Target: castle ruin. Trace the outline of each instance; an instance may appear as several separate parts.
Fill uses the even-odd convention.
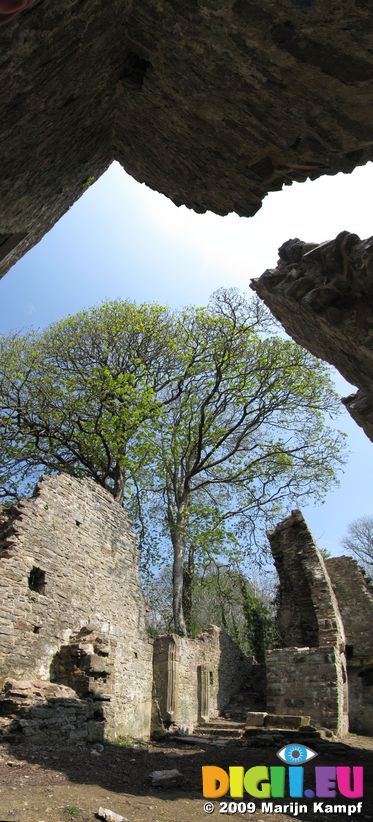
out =
[[[242,722],[256,726],[301,727],[308,723],[342,735],[349,729],[373,734],[373,650],[370,630],[373,616],[373,593],[355,561],[345,556],[324,561],[300,513],[296,511],[268,534],[280,582],[279,621],[284,647],[268,652],[265,667],[248,658],[222,629],[212,626],[194,640],[173,635],[150,639],[146,623],[146,603],[140,587],[136,538],[128,516],[111,495],[91,480],[62,475],[41,479],[32,498],[2,510],[0,524],[0,589],[2,597],[0,624],[0,736],[8,740],[25,736],[39,741],[46,737],[87,742],[124,737],[147,738],[153,733],[191,733],[221,716],[232,716],[239,705]]]
[[[90,741],[128,736],[148,739],[152,729],[178,728],[190,732],[200,720],[223,709],[242,685],[254,663],[244,657],[237,645],[221,629],[212,627],[195,641],[174,636],[156,639],[154,646],[146,626],[146,602],[140,588],[137,542],[129,517],[109,493],[90,480],[61,475],[57,477],[45,477],[40,481],[32,498],[2,510],[0,524],[0,589],[2,605],[0,620],[0,685],[3,689],[0,711],[0,733],[11,738],[21,733],[38,738],[48,735]]]

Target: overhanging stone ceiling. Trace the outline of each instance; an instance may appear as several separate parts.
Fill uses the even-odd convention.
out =
[[[109,4],[97,0],[36,0],[0,30],[0,276],[53,225],[115,158],[136,179],[169,196],[177,205],[184,204],[198,211],[209,209],[221,214],[231,211],[248,216],[255,214],[267,192],[279,190],[283,184],[352,169],[373,157],[373,90],[372,9],[370,0],[215,0],[112,0]]]

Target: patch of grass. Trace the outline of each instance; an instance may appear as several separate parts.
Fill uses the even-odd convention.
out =
[[[129,736],[119,736],[112,744],[122,747],[133,748],[148,748],[147,743]]]
[[[75,806],[68,806],[64,808],[63,812],[68,815],[73,816],[71,817],[77,816],[81,813],[81,809]]]
[[[134,747],[134,741],[131,737],[127,736],[123,737],[117,737],[117,738],[114,743],[115,745],[123,747]]]

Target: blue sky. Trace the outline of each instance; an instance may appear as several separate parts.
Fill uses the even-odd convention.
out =
[[[71,313],[109,299],[128,298],[140,302],[155,301],[176,306],[205,303],[212,292],[221,286],[236,286],[248,292],[251,278],[276,265],[278,246],[291,237],[320,242],[332,238],[345,228],[367,238],[372,233],[368,194],[373,188],[373,163],[355,170],[352,174],[323,177],[316,181],[288,186],[266,198],[261,210],[251,220],[235,216],[219,217],[210,213],[199,215],[183,207],[178,209],[168,199],[131,179],[115,162],[108,171],[96,182],[36,247],[21,260],[1,282],[0,333],[44,326]],[[372,445],[344,410],[338,426],[347,432],[350,458],[339,488],[329,493],[323,506],[303,508],[303,512],[319,544],[334,553],[341,553],[340,541],[349,522],[359,516],[371,513],[371,490],[373,486]],[[353,389],[334,371],[335,384],[342,397],[352,393]]]

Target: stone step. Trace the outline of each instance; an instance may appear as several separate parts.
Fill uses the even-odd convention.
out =
[[[213,726],[213,727],[208,724],[202,726],[198,726],[194,731],[195,735],[203,737],[226,737],[240,739],[244,731],[244,727],[235,727]]]
[[[205,724],[207,728],[232,728],[234,729],[239,728],[243,728],[245,723],[243,722],[237,722],[233,720],[228,719],[224,716],[219,716],[211,719]],[[201,724],[197,727],[201,728],[205,727],[205,726]]]
[[[255,711],[262,712],[260,711],[264,710],[262,705],[258,705],[252,706],[251,704],[249,711],[248,709],[238,710],[224,711],[224,715],[227,720],[233,721],[237,721],[242,723],[246,723],[246,718],[248,713],[253,712],[253,708],[255,708]]]
[[[252,728],[284,730],[306,730],[310,724],[310,716],[294,715],[281,715],[273,714],[263,711],[265,712],[250,712],[247,714],[245,724],[247,729]]]

